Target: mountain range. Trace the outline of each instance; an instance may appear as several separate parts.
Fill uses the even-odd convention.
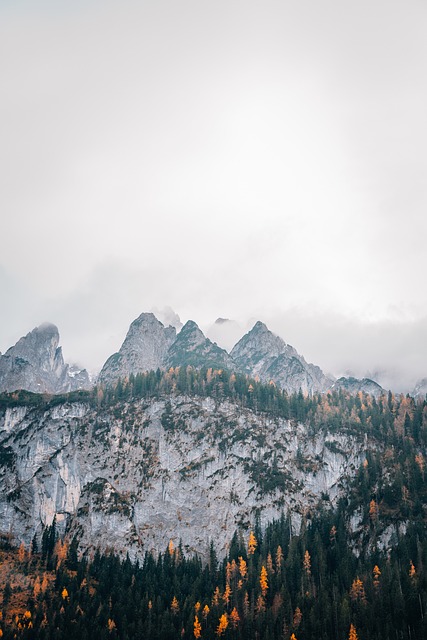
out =
[[[310,363],[292,346],[269,330],[265,324],[259,321],[228,352],[206,337],[196,323],[190,319],[179,331],[173,326],[166,326],[151,313],[143,313],[131,323],[124,341],[119,350],[108,358],[100,372],[96,382],[105,385],[115,384],[119,378],[124,378],[151,370],[167,370],[172,367],[192,366],[197,369],[203,368],[222,369],[242,373],[262,382],[273,383],[290,394],[300,391],[310,394],[342,389],[354,394],[362,391],[378,397],[385,391],[376,381],[366,378],[342,377],[338,379],[324,373],[319,366]],[[0,356],[0,392],[22,389],[34,392],[57,393],[89,388],[92,384],[86,369],[64,363],[57,326],[46,323],[34,329]],[[425,379],[419,382],[412,393],[413,397],[424,397],[427,390],[427,384]]]

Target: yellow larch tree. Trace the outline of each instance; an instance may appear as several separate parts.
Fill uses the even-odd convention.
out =
[[[240,620],[240,618],[237,610],[236,607],[234,607],[230,614],[230,619],[232,628],[235,630],[237,627]]]
[[[352,623],[350,626],[350,627],[348,640],[358,640],[358,635],[357,637],[356,629]]]
[[[413,560],[410,560],[409,577],[412,579],[410,580],[415,580],[416,574],[416,570],[414,565],[412,561]]]
[[[311,558],[309,553],[307,549],[304,554],[303,565],[303,570],[307,577],[310,577],[311,573]]]
[[[227,581],[226,585],[222,598],[223,600],[225,605],[228,606],[232,592],[231,588],[229,583]]]
[[[170,556],[172,556],[173,555],[175,551],[175,547],[173,542],[171,538],[168,545],[168,551]]]
[[[212,599],[212,605],[214,606],[218,606],[220,601],[221,596],[220,591],[218,585],[215,589]]]
[[[277,570],[280,570],[283,560],[284,556],[281,546],[280,545],[277,547],[275,560],[276,562],[276,566]]]
[[[297,639],[294,633],[292,633],[291,637],[290,635],[290,640],[297,640]]]
[[[254,534],[253,531],[250,531],[248,543],[248,555],[253,555],[255,552],[258,543]]]
[[[174,616],[175,615],[180,611],[179,603],[176,597],[177,596],[174,596],[171,603],[171,610]]]
[[[109,618],[107,624],[108,629],[111,634],[116,628],[116,624],[114,620]]]
[[[265,605],[265,601],[262,595],[259,595],[256,602],[255,607],[255,611],[257,615],[261,614],[261,613],[265,612],[266,608]]]
[[[268,580],[266,567],[262,564],[259,583],[260,581],[261,590],[263,597],[265,597],[267,593],[268,587]]]
[[[239,571],[242,578],[243,579],[245,579],[247,575],[247,564],[245,560],[240,556],[239,557]]]
[[[62,599],[64,600],[68,599],[69,595],[67,590],[66,587],[64,587],[61,593]]]
[[[43,579],[41,585],[41,589],[42,593],[45,593],[48,587],[48,578],[46,573],[43,574]]]
[[[198,601],[197,601],[194,606],[195,612],[195,614],[199,614],[197,613],[199,612],[201,607],[201,603]]]
[[[357,576],[352,585],[350,591],[350,596],[353,601],[359,601],[365,604],[366,600],[366,597],[363,582]]]
[[[379,581],[381,574],[381,572],[378,566],[376,564],[373,569],[373,584],[375,589],[377,590],[379,586]]]
[[[18,560],[21,564],[22,563],[25,561],[26,557],[26,553],[25,546],[23,542],[21,542],[21,543],[18,550]]]
[[[197,639],[201,637],[201,630],[202,628],[197,615],[196,614],[194,621],[194,629],[193,633],[195,638]]]
[[[369,516],[373,524],[377,522],[378,518],[378,506],[375,500],[373,498],[370,502],[369,507]]]
[[[39,576],[37,576],[33,587],[33,596],[36,600],[39,595],[41,591],[41,585]]]
[[[55,555],[57,559],[57,563],[56,568],[58,569],[65,560],[66,560],[68,552],[68,546],[66,542],[62,542],[61,540],[58,540],[55,545],[54,550],[54,555]]]
[[[222,614],[219,620],[219,623],[216,632],[216,636],[220,637],[224,634],[229,624],[227,614],[225,613],[223,614]]]
[[[208,615],[209,615],[210,611],[210,609],[208,605],[206,604],[203,609],[202,614],[202,615],[205,621],[206,620]]]

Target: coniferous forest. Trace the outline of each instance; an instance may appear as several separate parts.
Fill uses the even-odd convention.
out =
[[[361,393],[355,397],[341,392],[308,397],[299,394],[288,396],[275,387],[221,371],[184,369],[140,375],[121,381],[113,388],[99,388],[76,396],[98,407],[117,407],[136,398],[186,393],[230,398],[258,411],[264,411],[306,424],[308,432],[331,426],[338,431],[356,431],[381,444],[377,449],[371,447],[343,497],[333,506],[325,494],[316,509],[304,513],[301,530],[294,531],[289,512],[263,529],[255,517],[253,529],[236,531],[226,558],[218,558],[213,540],[208,560],[186,556],[181,546],[172,544],[159,555],[148,554],[137,563],[114,554],[87,553],[79,547],[78,538],[58,538],[55,522],[44,530],[41,540],[34,539],[30,549],[14,547],[14,541],[4,537],[0,554],[1,603],[0,638],[74,639],[105,638],[164,640],[180,638],[247,638],[295,640],[387,640],[392,639],[421,640],[427,637],[427,555],[425,457],[427,438],[427,402],[390,394],[376,399]],[[61,398],[19,394],[3,394],[0,401],[3,406],[33,403],[60,403]],[[164,429],[178,428],[165,410]],[[351,525],[349,514],[360,513],[357,532]]]

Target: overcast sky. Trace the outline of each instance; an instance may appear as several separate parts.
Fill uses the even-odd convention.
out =
[[[121,343],[131,321],[141,312],[170,305],[184,321],[192,318],[206,331],[218,316],[235,319],[242,333],[258,318],[328,373],[369,373],[404,390],[427,373],[427,117],[427,4],[422,0],[297,0],[270,1],[192,0],[50,2],[5,0],[0,5],[0,208],[1,214],[0,291],[1,295],[0,348],[3,352],[21,336],[46,319],[59,325],[65,358],[96,370]]]

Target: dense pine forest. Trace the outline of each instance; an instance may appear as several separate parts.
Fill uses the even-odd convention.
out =
[[[180,638],[247,638],[295,640],[386,640],[390,639],[421,640],[427,637],[427,495],[425,477],[427,434],[427,402],[389,393],[377,399],[362,393],[352,396],[342,391],[304,397],[302,393],[288,396],[273,384],[266,385],[246,377],[209,369],[197,371],[189,367],[141,374],[119,382],[113,387],[96,387],[91,391],[58,396],[45,396],[22,392],[0,395],[0,407],[34,404],[47,407],[66,401],[86,402],[98,408],[120,406],[138,398],[167,397],[174,394],[208,396],[305,424],[309,434],[323,428],[363,434],[372,445],[348,489],[335,506],[325,494],[317,508],[304,514],[301,531],[292,530],[290,513],[262,528],[255,517],[253,530],[237,530],[225,559],[217,557],[213,539],[208,563],[197,557],[186,557],[180,545],[171,545],[156,557],[148,553],[139,564],[111,553],[86,555],[79,547],[78,538],[58,538],[55,522],[45,529],[41,540],[34,539],[31,549],[14,548],[15,540],[4,537],[0,554],[1,605],[0,638],[74,639],[105,638],[164,640]],[[179,429],[166,409],[162,421],[164,429]]]

